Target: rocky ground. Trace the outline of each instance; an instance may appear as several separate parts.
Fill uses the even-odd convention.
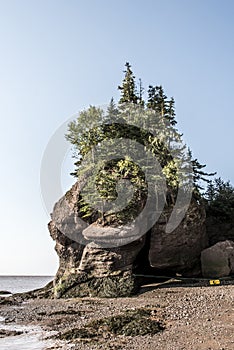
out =
[[[10,298],[7,303],[6,299],[0,301],[0,317],[5,318],[5,324],[17,324],[35,326],[39,326],[46,331],[53,331],[49,335],[54,337],[54,345],[46,348],[66,350],[116,349],[130,350],[134,349],[159,350],[209,350],[234,350],[234,285],[204,286],[185,286],[178,283],[167,283],[143,287],[137,296],[129,298],[101,299],[97,298],[57,299],[31,299],[24,301],[19,297]]]

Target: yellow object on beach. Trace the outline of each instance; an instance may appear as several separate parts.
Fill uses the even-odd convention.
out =
[[[216,280],[210,280],[210,285],[220,285],[220,280],[218,279]]]

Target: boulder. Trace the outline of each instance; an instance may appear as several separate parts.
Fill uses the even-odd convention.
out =
[[[203,277],[214,278],[225,277],[230,275],[234,273],[234,242],[227,240],[225,241],[216,243],[216,244],[202,251],[201,256],[201,264]]]
[[[205,218],[206,218],[204,206],[194,199],[192,199],[189,207],[181,223],[171,232],[167,232],[166,228],[172,209],[165,209],[157,223],[153,227],[151,231],[150,247],[149,252],[149,259],[151,267],[152,267],[160,271],[168,271],[168,273],[180,273],[191,276],[200,274],[200,255],[202,250],[207,247],[208,243],[206,235],[205,222]]]

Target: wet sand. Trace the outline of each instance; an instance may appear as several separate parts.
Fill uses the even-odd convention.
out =
[[[156,350],[180,350],[184,349],[188,350],[234,350],[234,285],[206,286],[181,286],[164,284],[148,286],[142,289],[139,295],[129,298],[102,299],[94,298],[56,299],[33,299],[25,300],[14,298],[11,305],[0,305],[0,316],[4,318],[7,325],[14,324],[33,327],[42,327],[44,338],[53,336],[53,344],[46,345],[42,349],[80,350],[101,349],[116,349],[130,350],[135,349]],[[126,310],[133,314],[143,309],[150,311],[149,318],[151,323],[158,322],[164,326],[158,332],[141,335],[132,335],[120,334],[115,330],[109,328],[109,323],[102,321],[114,316],[118,321],[118,316],[126,314]],[[142,328],[146,319],[144,314],[142,318],[135,322],[142,323]],[[132,328],[138,329],[139,324],[135,323]],[[13,350],[14,337],[11,337]]]

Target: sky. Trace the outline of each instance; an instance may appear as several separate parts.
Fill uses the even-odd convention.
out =
[[[40,180],[41,162],[46,148],[53,134],[69,118],[90,105],[102,105],[108,103],[113,96],[117,101],[119,97],[118,85],[122,82],[125,61],[129,61],[137,79],[141,78],[146,91],[149,84],[162,85],[167,95],[175,97],[178,127],[193,152],[193,156],[207,166],[207,171],[217,171],[217,175],[234,183],[233,146],[234,113],[232,104],[233,98],[234,66],[234,2],[230,0],[117,0],[68,0],[20,0],[0,0],[0,106],[1,136],[0,141],[1,163],[0,182],[1,190],[0,213],[1,222],[0,237],[0,275],[54,275],[58,267],[58,260],[47,227],[50,217],[45,207],[41,193]],[[68,153],[61,170],[62,189],[64,193],[75,180],[69,175],[72,168],[72,160]]]

